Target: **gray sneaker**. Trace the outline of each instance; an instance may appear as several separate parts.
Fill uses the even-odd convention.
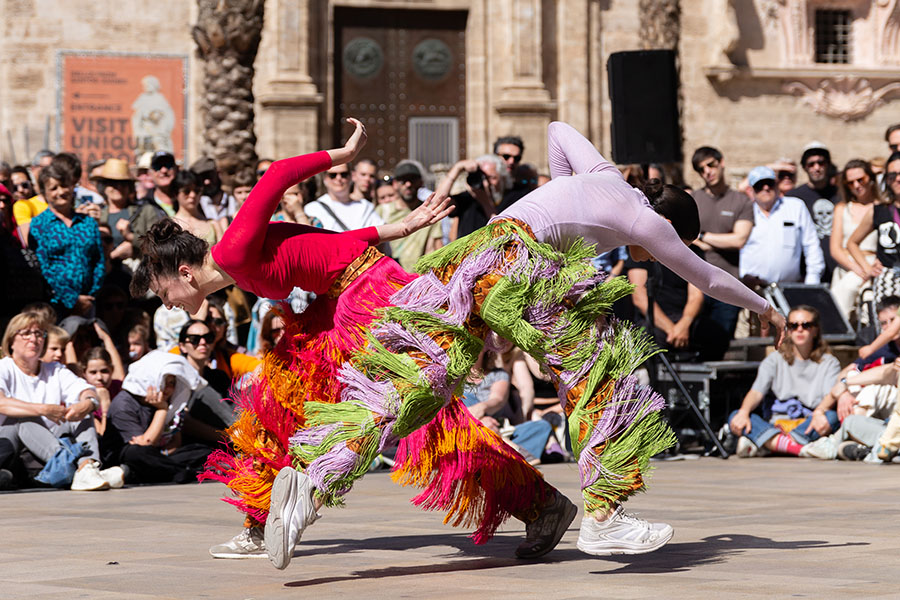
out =
[[[838,460],[851,461],[863,461],[870,452],[870,449],[866,446],[851,440],[842,442],[838,447],[836,453]]]
[[[650,523],[625,512],[619,505],[614,512],[604,521],[600,522],[589,515],[584,515],[577,543],[577,547],[584,552],[592,555],[601,556],[624,554],[640,554],[655,551],[664,545],[672,538],[674,531],[670,525],[662,523]]]
[[[266,550],[271,563],[278,569],[285,569],[290,563],[295,547],[305,529],[320,517],[315,510],[312,482],[306,475],[286,466],[279,471],[272,488],[269,513],[265,527],[264,537]]]
[[[259,527],[244,528],[241,532],[226,543],[213,546],[208,550],[213,558],[226,559],[265,558],[267,555],[265,547],[263,530],[260,526]]]
[[[545,506],[536,520],[526,525],[526,539],[518,547],[515,552],[516,556],[523,559],[532,559],[540,557],[548,553],[556,547],[567,529],[577,514],[577,507],[562,494],[556,491],[556,496],[550,505]]]

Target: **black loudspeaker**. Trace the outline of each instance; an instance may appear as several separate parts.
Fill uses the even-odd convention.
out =
[[[819,312],[823,338],[830,343],[850,343],[855,340],[856,335],[852,327],[838,307],[829,287],[825,284],[782,283],[770,285],[764,289],[764,297],[786,317],[791,308],[800,305],[810,305]]]
[[[682,159],[677,98],[678,80],[675,62],[675,52],[670,50],[619,51],[610,55],[607,64],[609,89],[612,111],[611,135],[613,161],[620,164],[639,164],[677,162]]]

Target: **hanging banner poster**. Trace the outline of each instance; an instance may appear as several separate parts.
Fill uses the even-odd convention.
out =
[[[58,99],[59,147],[80,157],[85,168],[92,162],[109,158],[121,158],[134,166],[142,153],[163,150],[173,153],[178,161],[184,161],[187,125],[186,98],[187,56],[138,55],[94,52],[60,51],[59,56],[59,95]]]

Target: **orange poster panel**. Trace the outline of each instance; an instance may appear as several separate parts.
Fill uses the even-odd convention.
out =
[[[180,161],[184,159],[185,135],[185,57],[133,56],[73,53],[63,55],[61,65],[61,148],[79,156],[85,166],[94,161],[114,157],[135,164],[143,152],[162,150],[171,152]]]

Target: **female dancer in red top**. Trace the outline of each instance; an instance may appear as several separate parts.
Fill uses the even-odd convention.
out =
[[[132,295],[141,296],[150,288],[168,307],[177,306],[195,313],[207,295],[233,283],[262,297],[285,298],[295,286],[317,293],[317,299],[300,315],[284,309],[285,334],[274,350],[267,355],[252,384],[241,395],[242,414],[228,432],[236,452],[215,452],[204,477],[224,481],[238,497],[227,500],[248,514],[247,528],[258,526],[267,520],[272,482],[280,469],[292,463],[287,451],[290,436],[305,425],[304,404],[308,401],[338,403],[344,386],[338,381],[337,369],[365,344],[367,328],[394,293],[415,278],[376,250],[374,245],[401,237],[439,221],[450,212],[446,196],[432,197],[398,223],[338,233],[298,224],[268,222],[286,188],[323,170],[351,161],[366,141],[365,130],[359,121],[348,119],[357,128],[344,147],[274,162],[252,192],[219,243],[212,248],[168,219],[156,224],[141,241],[142,261],[131,284]],[[479,524],[474,536],[476,543],[486,541],[501,522],[512,514],[526,522],[535,522],[542,506],[558,495],[532,466],[466,412],[459,402],[448,404],[433,432],[456,450],[437,464],[423,465],[423,469],[457,472],[457,482],[465,491],[465,502],[436,502],[431,488],[413,501],[427,508],[448,508],[454,524]],[[430,482],[421,480],[412,483],[428,487]],[[242,535],[257,540],[250,529]]]

